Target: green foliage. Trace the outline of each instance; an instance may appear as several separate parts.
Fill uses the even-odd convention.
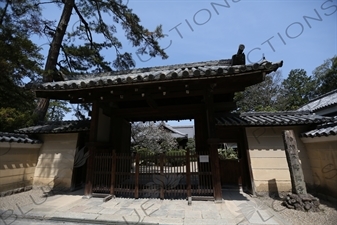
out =
[[[144,157],[147,156],[152,156],[156,154],[152,151],[146,148],[138,147],[140,146],[135,146],[134,148],[137,153]]]
[[[224,160],[227,159],[238,159],[238,155],[237,150],[236,152],[233,148],[229,147],[229,148],[218,149],[219,160],[220,159]]]
[[[315,85],[316,85],[315,90],[315,95],[318,96],[322,95],[328,92],[335,90],[337,87],[337,56],[332,57],[332,58],[325,60],[323,64],[317,67],[313,72],[313,76],[316,82]]]
[[[20,111],[14,108],[6,107],[7,108],[1,107],[0,110],[0,123],[1,131],[6,132],[11,132],[17,129],[33,125],[33,120],[31,116],[31,112],[29,111]]]
[[[28,29],[32,29],[35,24],[30,24],[31,20],[35,18],[38,13],[35,9],[32,9],[31,4],[24,1],[17,3],[10,1],[6,1],[4,7],[0,7],[0,79],[0,123],[1,131],[6,131],[10,132],[16,129],[32,125],[33,118],[32,113],[35,107],[35,98],[33,92],[23,89],[23,79],[38,80],[41,72],[41,65],[42,57],[39,53],[39,49],[34,43],[29,40]],[[32,10],[28,14],[27,10]]]
[[[246,88],[244,92],[235,93],[234,99],[237,105],[237,112],[248,112],[263,111],[267,112],[280,111],[296,110],[300,107],[308,103],[312,99],[328,92],[336,89],[337,79],[337,56],[332,58],[327,60],[321,65],[316,68],[313,73],[313,76],[308,76],[306,71],[302,69],[295,69],[291,70],[286,79],[281,82],[281,73],[278,71],[266,76],[266,80],[261,83]]]
[[[63,117],[64,119],[65,114],[71,112],[71,108],[69,106],[68,108],[68,103],[66,101],[56,100],[51,100],[50,103],[46,116],[46,120],[49,121],[62,121]]]
[[[156,164],[156,160],[154,156],[155,156],[155,152],[150,150],[146,148],[142,148],[139,146],[135,146],[137,147],[134,147],[135,152],[140,155],[140,157],[142,160],[140,164],[146,165],[150,163],[152,163]]]
[[[167,55],[159,45],[158,40],[164,37],[161,25],[151,31],[142,26],[139,17],[121,0],[104,0],[100,1],[92,0],[82,0],[46,1],[35,0],[9,1],[0,0],[0,27],[2,36],[0,43],[1,55],[13,55],[16,61],[9,63],[7,74],[10,74],[16,86],[23,77],[29,77],[31,81],[36,81],[36,74],[43,74],[43,82],[50,82],[64,80],[65,76],[86,73],[95,73],[134,68],[135,63],[130,52],[123,52],[123,41],[128,42],[137,49],[137,54],[147,54],[152,57],[159,56],[165,59]],[[41,66],[41,60],[38,56],[39,49],[30,42],[31,35],[45,36],[50,42],[50,48],[47,56],[44,70],[36,73]],[[59,19],[58,24],[42,17],[42,5],[55,6],[54,15],[59,12]],[[37,120],[42,120],[46,117],[49,99],[39,99],[35,112]],[[53,119],[60,120],[59,116],[67,112],[59,113],[57,117],[53,112],[56,104],[52,103],[48,112],[47,119],[52,114]],[[117,30],[125,31],[125,40],[121,41],[117,38]],[[79,18],[80,22],[69,27],[72,16]],[[110,60],[103,57],[104,52],[109,51]],[[5,60],[0,60],[0,68],[5,67],[1,64],[9,62]],[[21,48],[27,50],[22,54]],[[59,109],[67,109],[67,107],[59,107]]]
[[[152,32],[141,25],[139,17],[126,5],[120,0],[113,1],[105,0],[100,1],[92,0],[84,0],[82,1],[74,1],[74,12],[81,22],[76,24],[66,31],[66,35],[63,41],[61,50],[62,54],[60,55],[63,59],[58,62],[58,66],[66,72],[74,74],[79,73],[95,73],[112,71],[113,69],[118,70],[124,70],[135,66],[131,52],[122,52],[123,45],[121,40],[117,39],[117,30],[122,29],[125,33],[125,38],[132,46],[137,48],[137,54],[147,54],[153,57],[160,56],[165,59],[167,56],[163,49],[158,45],[158,40],[164,37],[161,25],[157,26]],[[106,60],[103,56],[102,52],[108,50],[116,57],[112,61]]]
[[[287,78],[282,83],[282,88],[280,92],[280,96],[278,97],[279,105],[279,110],[295,110],[305,104],[309,102],[310,99],[314,96],[315,82],[311,77],[307,76],[306,71],[302,69],[295,69],[291,70]]]
[[[195,142],[194,138],[188,138],[187,144],[186,145],[186,149],[190,151],[190,153],[195,153],[196,151],[195,146]]]
[[[169,165],[174,166],[181,166],[186,164],[186,150],[182,149],[178,149],[180,150],[171,150],[165,153],[166,157],[167,155],[166,159],[167,161],[165,162]]]
[[[266,76],[265,81],[255,85],[248,87],[242,92],[235,93],[234,100],[237,104],[237,108],[236,112],[243,112],[266,111],[276,111],[277,107],[277,96],[280,88],[281,72],[277,71]]]
[[[0,26],[7,26],[10,22],[12,30],[19,30],[23,33],[28,35],[35,34],[40,35],[43,33],[43,29],[45,25],[49,25],[53,24],[53,22],[43,19],[41,14],[41,10],[40,6],[41,2],[40,0],[24,0],[16,1],[0,0]]]
[[[0,27],[0,47],[1,51],[0,58],[0,69],[2,77],[7,76],[3,79],[11,80],[15,85],[23,85],[22,78],[28,78],[31,80],[36,80],[39,78],[38,74],[41,73],[41,64],[42,56],[38,52],[40,49],[28,39],[28,37],[19,30],[12,30],[11,27]],[[12,26],[9,23],[8,26]]]

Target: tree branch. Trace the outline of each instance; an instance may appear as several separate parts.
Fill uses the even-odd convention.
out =
[[[64,45],[59,46],[61,47],[61,49],[65,56],[66,61],[68,65],[70,71],[73,72],[71,64],[69,60],[69,59],[68,55],[63,46]],[[59,63],[60,69],[62,66],[61,67]]]
[[[6,16],[7,9],[9,5],[9,1],[7,0],[6,3],[5,7],[4,8],[3,14],[1,15],[0,22],[0,27],[2,25],[4,17]]]
[[[62,3],[62,1],[60,0],[56,0],[54,1],[45,2],[35,3],[34,6],[44,5],[43,4],[57,3]]]
[[[78,9],[76,3],[74,4],[74,8],[82,23],[84,24],[87,37],[91,45],[91,47],[95,47],[93,45],[92,33],[91,33],[89,25]]]

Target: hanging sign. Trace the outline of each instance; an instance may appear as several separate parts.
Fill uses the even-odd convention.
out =
[[[202,163],[208,163],[209,161],[209,155],[199,155],[199,161]]]

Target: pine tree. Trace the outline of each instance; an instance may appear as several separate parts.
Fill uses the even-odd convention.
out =
[[[305,104],[309,102],[310,99],[314,97],[314,87],[315,81],[312,77],[308,76],[305,70],[301,69],[294,69],[290,71],[290,72],[287,78],[282,82],[282,86],[278,100],[280,110],[295,110]]]
[[[32,113],[35,107],[35,98],[32,92],[24,88],[24,79],[28,79],[34,81],[39,80],[39,74],[41,74],[42,57],[39,53],[39,48],[29,40],[29,29],[38,33],[37,29],[32,29],[33,26],[29,23],[40,13],[31,7],[31,5],[24,2],[17,4],[11,1],[7,1],[0,10],[0,84],[0,123],[1,131],[6,131],[10,132],[21,127],[32,125],[34,119]]]
[[[278,107],[277,104],[277,97],[280,89],[281,75],[282,75],[280,71],[275,72],[267,75],[264,81],[258,84],[256,84],[246,88],[245,91],[236,93],[234,97],[234,101],[236,102],[237,106],[236,112],[245,112],[268,111],[276,111]]]
[[[316,81],[315,86],[316,84],[316,89],[315,93],[317,97],[331,91],[337,89],[337,56],[332,57],[332,58],[325,60],[323,64],[317,67],[313,72],[313,76]]]
[[[137,54],[147,54],[153,57],[160,56],[167,59],[167,55],[158,43],[158,39],[163,38],[162,27],[158,26],[154,31],[150,31],[142,26],[137,15],[120,0],[64,0],[56,3],[62,7],[62,11],[58,25],[54,28],[49,26],[45,29],[52,39],[44,70],[43,82],[47,82],[63,80],[63,75],[86,73],[96,73],[117,70],[128,69],[135,66],[131,53],[127,52],[121,52],[122,47],[122,42],[116,37],[117,29],[116,25],[119,24],[125,32],[126,39],[131,42],[133,46],[138,48]],[[39,99],[38,104],[34,112],[39,120],[43,120],[46,114],[49,104],[49,99]],[[113,50],[116,57],[112,62],[105,61],[101,51],[107,49]],[[80,21],[76,26],[69,28],[68,24],[72,16],[77,16]],[[95,38],[99,35],[104,38],[102,42],[95,41]],[[107,23],[107,15],[111,20]]]

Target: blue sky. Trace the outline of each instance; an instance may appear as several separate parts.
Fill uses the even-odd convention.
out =
[[[158,58],[150,59],[146,57],[135,57],[138,67],[144,67],[189,62],[194,62],[230,58],[237,50],[239,44],[245,44],[247,63],[259,61],[264,53],[267,60],[272,61],[284,61],[283,74],[285,78],[291,69],[304,68],[310,76],[313,70],[327,59],[337,54],[337,1],[246,1],[242,0],[237,2],[233,1],[193,1],[189,0],[181,1],[135,1],[130,0],[128,4],[141,19],[143,24],[150,29],[162,23],[164,32],[168,36],[160,42],[163,47],[170,46],[166,49],[170,59],[164,60]]]
[[[282,70],[283,77],[286,78],[290,70],[299,68],[305,69],[310,76],[313,70],[327,59],[337,55],[337,0],[313,1],[307,0],[303,1],[297,0],[287,1],[259,0],[230,0],[226,1],[222,0],[201,1],[189,0],[149,0],[145,1],[139,0],[123,0],[139,16],[142,25],[150,30],[161,24],[167,37],[160,41],[162,47],[167,47],[166,51],[169,56],[165,61],[160,58],[151,58],[144,56],[137,56],[134,49],[129,45],[128,41],[123,41],[123,50],[132,52],[138,68],[145,67],[223,59],[229,58],[236,53],[239,44],[244,44],[247,64],[259,61],[263,53],[268,61],[276,62],[283,59],[284,63]],[[61,10],[55,10],[55,6],[52,10],[46,8],[47,16],[59,17]],[[123,40],[124,32],[120,30],[117,37]],[[76,23],[77,19],[73,18],[71,23]],[[44,44],[46,40],[38,40]],[[106,56],[109,57],[109,51]]]

